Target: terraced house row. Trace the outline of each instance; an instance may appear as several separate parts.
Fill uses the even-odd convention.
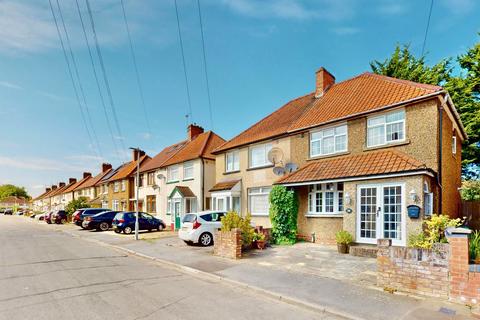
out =
[[[93,205],[119,210],[133,210],[135,203],[135,177],[137,161],[140,161],[139,204],[141,210],[154,214],[171,223],[172,228],[180,229],[182,216],[186,213],[204,210],[233,210],[244,216],[250,212],[254,223],[270,228],[268,195],[273,185],[283,185],[297,192],[300,205],[298,217],[299,236],[308,240],[323,243],[333,243],[336,231],[343,229],[349,231],[358,243],[375,243],[378,238],[390,238],[395,245],[405,245],[408,234],[421,228],[422,220],[434,213],[445,213],[455,218],[459,213],[461,174],[461,144],[467,137],[459,116],[448,94],[442,87],[423,84],[367,73],[336,83],[334,76],[323,67],[316,72],[315,91],[291,101],[228,141],[195,125],[188,126],[187,139],[168,146],[152,158],[140,152],[132,154],[132,161],[113,170],[108,164],[102,165],[101,172],[93,178],[90,173],[84,173],[82,180],[70,179],[68,184],[61,183],[48,189],[34,201],[37,208],[61,208],[72,199],[85,195]]]

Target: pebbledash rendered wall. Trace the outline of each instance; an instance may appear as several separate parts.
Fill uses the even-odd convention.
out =
[[[379,239],[377,244],[378,248],[377,259],[377,285],[387,290],[396,290],[429,296],[444,298],[464,304],[477,305],[480,301],[480,265],[469,265],[468,238],[469,230],[461,229],[454,229],[447,235],[449,244],[437,244],[431,249],[420,249],[397,247],[392,247],[390,239]]]

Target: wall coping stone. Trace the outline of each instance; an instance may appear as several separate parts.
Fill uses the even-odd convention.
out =
[[[460,227],[459,228],[451,227],[450,227],[445,230],[445,234],[447,238],[463,238],[468,237],[469,234],[471,234],[472,230]]]

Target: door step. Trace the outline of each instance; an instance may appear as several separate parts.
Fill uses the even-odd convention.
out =
[[[362,257],[376,258],[378,249],[377,246],[373,245],[353,245],[349,247],[349,251],[350,255]]]

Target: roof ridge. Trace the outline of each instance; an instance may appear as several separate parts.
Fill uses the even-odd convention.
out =
[[[208,134],[207,138],[206,138],[204,143],[200,151],[199,156],[199,157],[203,157],[204,152],[209,141],[211,137],[212,133],[212,131],[210,130],[206,132],[204,132]]]
[[[392,82],[401,84],[414,86],[423,89],[436,91],[442,89],[444,88],[442,86],[423,83],[413,81],[404,79],[397,78],[385,75],[375,73],[371,72],[364,72],[365,75],[381,78],[385,79],[384,80]]]
[[[164,164],[165,163],[169,160],[179,152],[185,148],[191,141],[183,140],[182,141],[176,144],[169,146],[170,147],[175,146],[173,145],[178,145],[183,142],[186,142],[177,150],[173,150],[176,152],[174,152],[169,156],[161,163],[160,163],[158,168],[161,168]]]

